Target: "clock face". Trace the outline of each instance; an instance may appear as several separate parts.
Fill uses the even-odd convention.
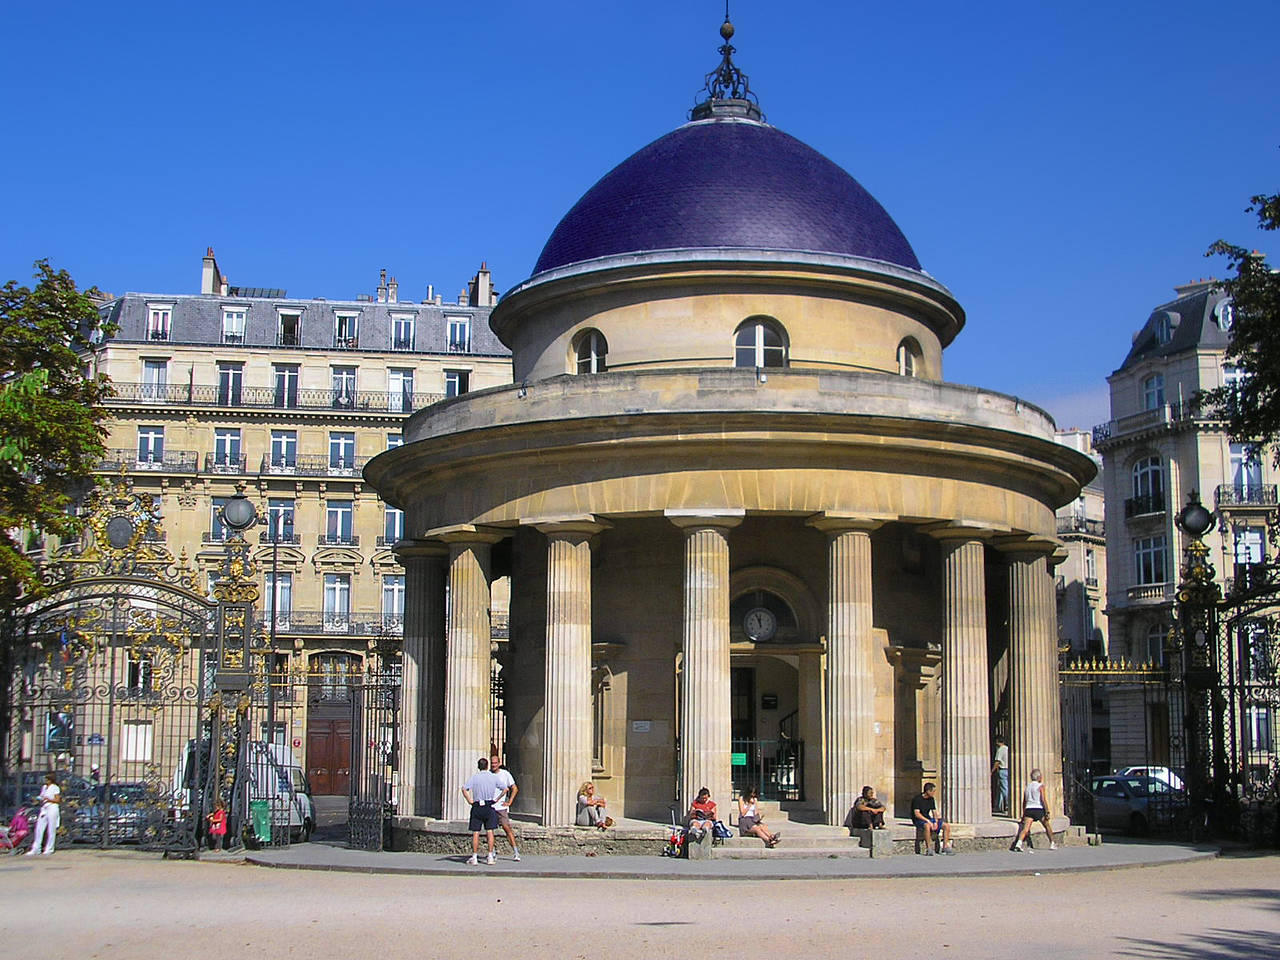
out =
[[[746,635],[753,641],[765,641],[770,639],[775,635],[777,628],[777,620],[773,613],[764,607],[758,607],[750,610],[744,617],[743,628]]]

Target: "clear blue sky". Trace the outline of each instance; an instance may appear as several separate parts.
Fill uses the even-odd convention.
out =
[[[37,256],[109,291],[198,292],[200,257],[210,243],[234,284],[285,287],[293,296],[347,298],[373,290],[381,266],[400,279],[401,295],[421,300],[429,282],[452,297],[485,258],[501,291],[525,278],[557,220],[590,185],[624,157],[682,122],[716,56],[722,5],[714,0],[510,3],[51,3],[3,5],[0,89],[8,122],[1,158],[0,279],[26,279]],[[1224,270],[1201,254],[1218,236],[1268,249],[1244,209],[1251,193],[1280,191],[1280,69],[1273,45],[1280,23],[1277,0],[1042,3],[786,3],[734,0],[737,56],[772,123],[810,144],[853,173],[894,215],[928,271],[952,289],[968,312],[968,326],[946,355],[946,378],[1013,393],[1050,408],[1064,427],[1107,418],[1105,376],[1121,362],[1133,332],[1176,283]]]

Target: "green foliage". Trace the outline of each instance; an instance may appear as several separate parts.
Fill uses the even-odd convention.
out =
[[[1280,439],[1280,273],[1268,265],[1265,256],[1220,239],[1210,247],[1205,256],[1227,256],[1229,269],[1233,274],[1221,284],[1233,300],[1234,315],[1226,361],[1240,366],[1246,377],[1237,389],[1225,387],[1206,392],[1201,398],[1208,409],[1226,421],[1228,434],[1236,441],[1273,447]],[[1280,194],[1253,196],[1248,211],[1257,214],[1260,229],[1270,231],[1280,229]],[[1280,467],[1280,448],[1275,448],[1275,463]]]
[[[109,335],[89,294],[78,290],[67,272],[53,270],[46,259],[35,262],[36,287],[28,288],[11,281],[0,289],[0,612],[12,607],[17,598],[39,591],[37,566],[22,552],[23,530],[37,529],[66,538],[79,533],[79,521],[67,512],[72,500],[92,485],[94,469],[104,453],[107,413],[102,404],[112,391],[106,377],[85,375],[95,334]]]

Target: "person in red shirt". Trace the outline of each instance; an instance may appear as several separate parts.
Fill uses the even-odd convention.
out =
[[[699,840],[706,831],[711,830],[717,818],[717,808],[715,802],[711,799],[709,788],[703,787],[699,791],[695,800],[692,804],[687,818],[690,832],[695,840]]]
[[[219,801],[214,809],[207,817],[209,826],[210,850],[221,851],[226,832],[227,822],[226,811],[223,803]]]

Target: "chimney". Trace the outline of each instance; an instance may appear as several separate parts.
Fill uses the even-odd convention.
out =
[[[377,302],[386,302],[388,294],[387,277],[386,269],[380,270],[380,281],[377,290]]]
[[[392,303],[398,302],[398,282],[394,276],[390,280],[388,290],[388,301]]]
[[[487,268],[487,261],[482,261],[481,267],[469,284],[468,297],[470,306],[493,306],[491,275]]]
[[[203,260],[201,286],[201,295],[225,295],[224,284],[217,263],[212,246],[208,246]]]
[[[428,284],[426,298],[426,302],[433,302],[435,297],[434,288],[434,284]]]

